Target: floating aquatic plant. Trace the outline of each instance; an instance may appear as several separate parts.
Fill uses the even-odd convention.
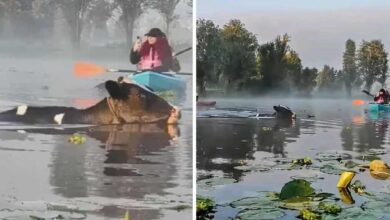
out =
[[[355,191],[355,193],[359,193],[357,194],[361,195],[363,194],[367,192],[365,192],[366,187],[362,184],[360,180],[356,180],[352,185],[351,183],[351,189]]]
[[[86,142],[86,138],[80,134],[76,133],[72,135],[68,140],[69,143],[70,141],[70,143],[78,145],[83,144]]]
[[[339,214],[342,210],[341,206],[337,205],[339,204],[328,202],[320,202],[318,206],[319,209],[324,211],[324,213],[329,214],[335,215]]]
[[[302,166],[307,165],[311,165],[312,163],[312,161],[310,157],[305,157],[303,158],[292,160],[292,164],[294,165],[298,165]]]
[[[300,213],[298,217],[304,220],[317,220],[321,219],[321,215],[314,211],[309,209],[304,209],[300,210]]]
[[[311,186],[311,183],[305,180],[301,179],[297,179],[289,182],[284,185],[280,192],[279,197],[281,200],[286,200],[291,199],[295,197],[306,197],[310,196],[314,194],[314,190]]]
[[[203,219],[210,217],[210,214],[213,213],[214,205],[215,205],[214,201],[209,198],[205,198],[203,197],[197,196],[196,207],[196,211],[198,218]]]

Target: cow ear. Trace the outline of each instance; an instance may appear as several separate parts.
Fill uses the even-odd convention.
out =
[[[115,99],[125,99],[127,97],[124,93],[122,87],[117,82],[110,80],[105,82],[105,87],[108,92],[110,96],[111,97]]]

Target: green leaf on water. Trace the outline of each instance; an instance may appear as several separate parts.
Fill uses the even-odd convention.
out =
[[[208,213],[212,211],[214,207],[214,203],[211,199],[197,196],[197,200],[196,207],[197,213]]]
[[[320,209],[324,211],[324,213],[335,215],[339,214],[342,210],[341,206],[337,205],[339,204],[328,202],[320,202],[319,206],[317,207]]]
[[[312,163],[312,161],[310,157],[303,157],[305,158],[296,159],[292,161],[292,164],[295,165],[303,166],[306,165],[311,165]]]
[[[305,180],[301,179],[296,179],[298,180],[293,180],[285,184],[281,190],[280,195],[279,195],[281,200],[285,200],[290,199],[296,197],[307,197],[313,194],[314,193],[314,189],[311,187],[311,183]]]
[[[72,135],[68,140],[69,143],[70,141],[70,143],[78,145],[83,144],[86,142],[86,138],[80,134],[76,133]]]
[[[317,213],[314,211],[307,209],[302,209],[304,210],[300,210],[300,214],[299,217],[304,220],[319,220],[321,219],[321,215]]]

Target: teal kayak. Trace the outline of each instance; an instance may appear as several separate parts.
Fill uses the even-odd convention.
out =
[[[129,75],[129,79],[133,80],[140,84],[145,86],[157,92],[167,91],[171,90],[176,91],[185,91],[186,85],[186,84],[185,80],[173,74],[165,73],[161,73],[150,71],[146,71],[144,72],[136,73],[132,75]]]
[[[368,108],[370,112],[390,112],[390,104],[381,104],[373,103],[369,103],[369,104]]]

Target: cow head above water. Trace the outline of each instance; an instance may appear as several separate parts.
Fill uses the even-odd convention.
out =
[[[296,119],[296,115],[289,107],[281,105],[277,105],[279,106],[273,106],[274,111],[275,109],[276,114],[276,118],[279,119],[288,119],[293,120],[291,119]]]
[[[136,123],[160,123],[173,124],[177,123],[181,116],[178,108],[173,106],[163,99],[149,90],[137,84],[124,82],[106,81],[105,86],[110,96],[105,98],[96,104],[86,109],[79,109],[68,107],[32,107],[24,105],[17,108],[0,113],[0,121],[4,121],[34,124],[51,124],[55,123],[60,124],[113,124]]]
[[[117,121],[121,123],[148,123],[162,121],[166,120],[168,124],[172,124],[177,123],[181,116],[180,111],[178,108],[171,105],[167,101],[145,88],[137,84],[129,83],[124,81],[120,82],[110,81],[106,81],[105,86],[110,96],[107,100],[108,106]]]

